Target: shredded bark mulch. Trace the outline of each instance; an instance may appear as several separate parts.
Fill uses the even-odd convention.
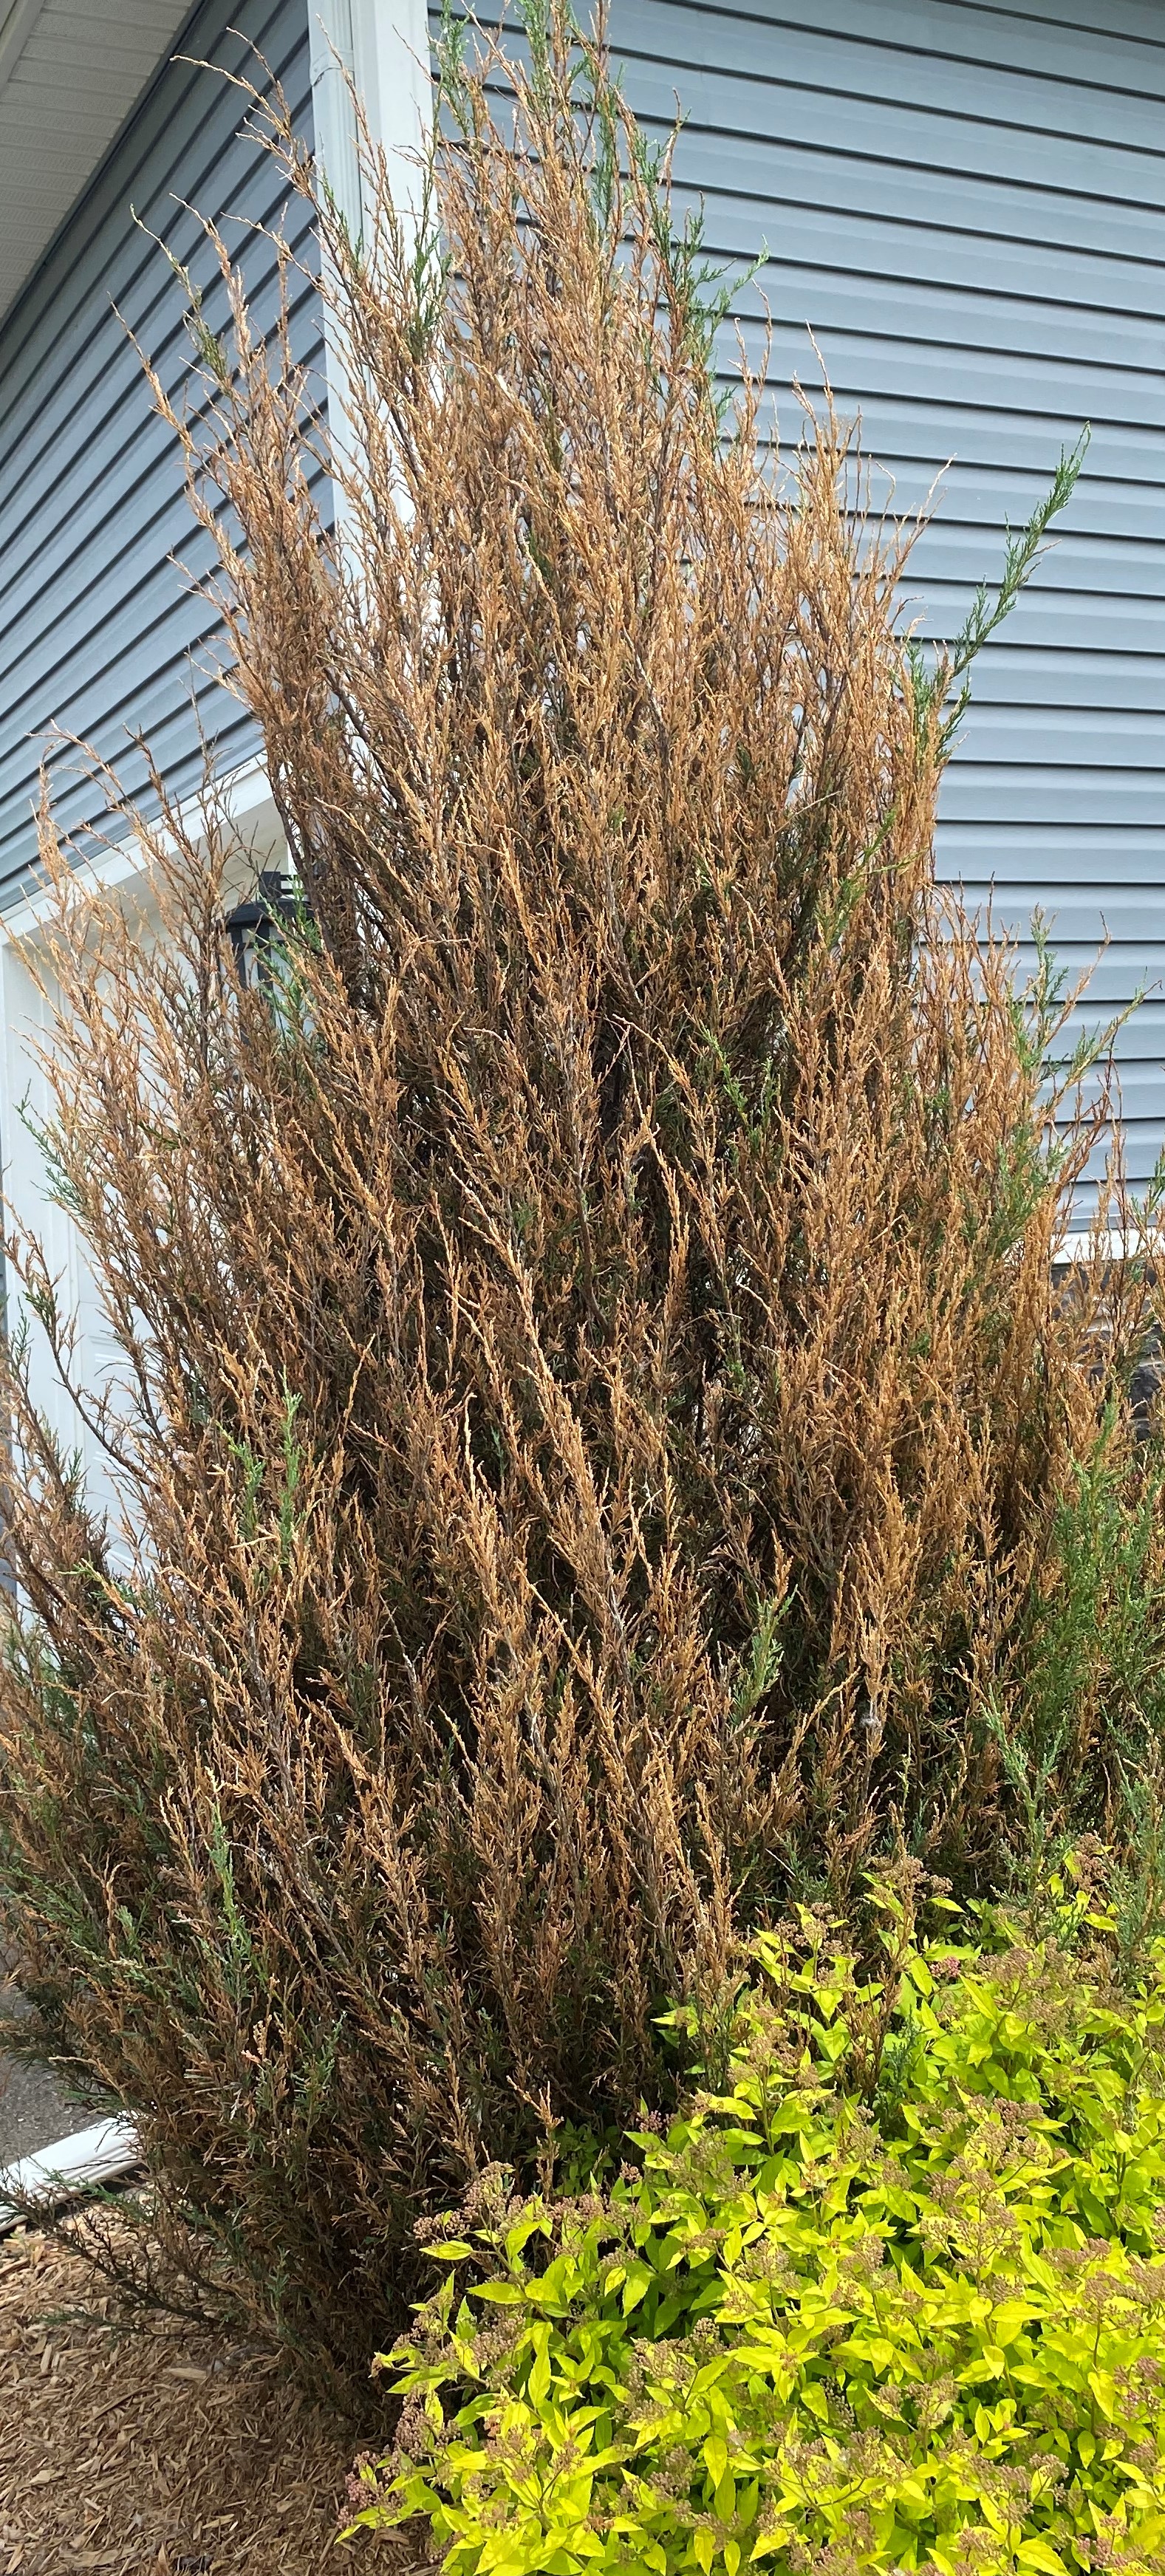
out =
[[[101,2282],[79,2254],[31,2231],[0,2244],[0,2576],[74,2576],[74,2570],[104,2570],[111,2576],[274,2576],[398,2576],[421,2555],[388,2536],[337,2548],[347,2475],[357,2443],[352,2429],[307,2404],[262,2351],[229,2348],[173,2319],[151,2319],[127,2331],[101,2293]]]

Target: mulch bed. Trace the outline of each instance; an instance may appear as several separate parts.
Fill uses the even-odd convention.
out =
[[[97,2276],[76,2252],[32,2231],[0,2243],[0,2576],[71,2576],[78,2570],[106,2570],[110,2576],[272,2576],[403,2576],[422,2556],[390,2535],[336,2548],[355,2440],[352,2429],[312,2407],[287,2383],[277,2362],[261,2351],[232,2348],[169,2318],[119,2324]]]

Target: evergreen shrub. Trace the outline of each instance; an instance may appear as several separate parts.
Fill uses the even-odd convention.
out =
[[[198,399],[176,416],[244,704],[260,730],[295,889],[261,975],[241,989],[224,921],[244,863],[227,808],[117,813],[148,858],[156,914],[144,939],[129,898],[82,891],[45,816],[57,927],[30,957],[59,1016],[48,1056],[53,1184],[80,1227],[118,1367],[109,1404],[79,1390],[118,1505],[110,1515],[36,1405],[36,1351],[76,1382],[63,1297],[35,1245],[9,1229],[9,1286],[32,1320],[8,1358],[2,1514],[18,1586],[0,1692],[4,1900],[34,1976],[44,2042],[109,2090],[139,2122],[161,2242],[354,2406],[416,2282],[414,2223],[499,2158],[529,2175],[548,2124],[619,2124],[674,2102],[678,2056],[658,2012],[723,1988],[743,1935],[816,1887],[843,1905],[896,1837],[970,1891],[1000,1884],[1046,1841],[1090,1825],[1129,1856],[1128,1922],[1150,1912],[1162,1658],[1160,1466],[1126,1395],[1158,1293],[1143,1261],[1055,1284],[1073,1186],[1092,1146],[1051,968],[1023,995],[1012,949],[971,927],[935,890],[934,807],[974,652],[1032,564],[1071,463],[949,651],[914,648],[900,602],[911,533],[870,509],[857,443],[823,404],[798,449],[771,452],[762,369],[722,380],[724,296],[595,45],[531,6],[524,50],[449,43],[418,236],[399,222],[371,155],[367,237],[354,239],[278,109],[259,137],[315,204],[352,414],[331,458],[338,510],[321,518],[319,391],[255,331],[224,245],[220,298],[193,302]]]

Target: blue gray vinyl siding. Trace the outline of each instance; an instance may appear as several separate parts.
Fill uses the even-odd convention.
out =
[[[311,236],[299,205],[285,206],[275,166],[243,129],[246,100],[217,70],[171,61],[159,73],[0,332],[0,903],[20,892],[36,849],[31,808],[46,747],[57,812],[68,829],[99,816],[102,801],[77,771],[77,756],[51,747],[52,726],[94,744],[134,792],[146,775],[132,737],[143,734],[177,792],[199,781],[204,733],[224,770],[255,747],[250,721],[214,675],[222,660],[213,610],[192,591],[189,576],[209,571],[209,547],[191,521],[173,435],[158,421],[126,324],[134,331],[172,395],[182,388],[193,364],[180,291],[153,233],[207,285],[206,319],[216,328],[225,317],[224,298],[196,213],[215,218],[232,248],[241,247],[255,315],[264,326],[277,314],[276,255],[254,227],[280,228],[308,273],[294,282],[293,339],[300,360],[322,367]],[[308,0],[205,0],[182,33],[181,53],[262,79],[255,56],[263,55],[309,136]]]
[[[1037,906],[1051,918],[1054,950],[1073,978],[1109,942],[1092,982],[1092,1018],[1150,994],[1120,1039],[1122,1098],[1130,1173],[1143,1180],[1165,1141],[1165,10],[1153,0],[1018,0],[1004,7],[967,0],[740,0],[716,8],[677,0],[612,0],[611,37],[635,109],[656,130],[685,115],[675,166],[683,189],[703,197],[711,252],[734,262],[769,246],[757,289],[739,299],[751,339],[764,293],[776,324],[774,371],[780,432],[797,435],[790,379],[821,382],[806,330],[818,340],[842,413],[862,412],[866,446],[892,479],[895,508],[912,509],[947,466],[938,516],[914,555],[909,581],[923,633],[955,631],[977,580],[998,568],[1004,522],[1025,519],[1085,421],[1093,430],[1084,478],[1032,589],[977,670],[974,706],[941,802],[940,864],[976,907],[991,899],[997,919],[1025,932]]]
[[[978,665],[975,706],[942,800],[941,866],[977,906],[991,896],[997,920],[1025,929],[1038,905],[1052,917],[1055,951],[1073,976],[1109,941],[1093,982],[1094,1017],[1151,991],[1119,1043],[1130,1171],[1145,1178],[1165,1132],[1165,6],[1151,0],[763,0],[610,0],[610,41],[632,106],[656,135],[684,116],[674,167],[683,194],[704,201],[710,252],[730,264],[769,254],[737,309],[755,351],[764,295],[776,326],[772,376],[781,438],[799,434],[791,379],[821,385],[808,329],[820,345],[842,414],[862,413],[866,446],[892,479],[895,508],[912,509],[950,459],[939,516],[914,555],[910,583],[923,633],[955,632],[977,581],[999,568],[1004,523],[1024,521],[1085,421],[1093,426],[1087,467],[1056,546],[1002,637]]]

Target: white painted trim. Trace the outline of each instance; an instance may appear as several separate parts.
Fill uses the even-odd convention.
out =
[[[140,881],[149,867],[149,853],[138,836],[132,832],[91,861],[81,862],[73,872],[72,883],[80,892],[95,895]],[[241,828],[273,804],[266,767],[257,757],[241,765],[216,785],[216,794],[228,820]],[[34,938],[50,922],[55,909],[55,897],[50,887],[40,887],[0,914],[0,948]],[[204,801],[200,793],[181,801],[176,809],[180,826],[193,829],[201,819]],[[173,846],[172,835],[159,834],[163,843]]]
[[[398,203],[417,217],[419,200],[417,156],[425,151],[432,123],[432,91],[427,0],[350,0],[354,75],[371,136],[397,165],[393,176],[399,179]]]
[[[76,1334],[74,1365],[89,1394],[121,1399],[124,1360],[110,1329],[81,1234],[67,1210],[53,1196],[29,1121],[51,1119],[53,1104],[44,1055],[53,1053],[55,980],[46,944],[55,925],[57,897],[52,887],[35,887],[0,920],[0,1131],[4,1160],[2,1183],[9,1218],[17,1231],[38,1242],[59,1292],[61,1311]],[[126,836],[73,870],[69,882],[69,940],[83,949],[89,936],[89,908],[100,897],[123,908],[133,933],[151,943],[161,927],[150,884],[150,842],[164,854],[171,833],[161,826]],[[125,1505],[105,1454],[76,1411],[51,1358],[46,1338],[15,1280],[10,1280],[10,1330],[23,1313],[30,1325],[30,1363],[35,1399],[66,1451],[81,1451],[91,1502],[106,1513],[115,1546],[120,1547]],[[285,864],[285,839],[263,761],[252,758],[218,782],[214,797],[232,835],[223,893],[227,902],[248,891],[255,868]],[[202,797],[175,799],[175,831],[185,831],[196,848],[205,838]]]
[[[348,82],[356,78],[351,0],[310,0],[309,46],[316,156],[320,168],[353,234],[361,230],[362,211],[356,128]]]
[[[141,2162],[140,2142],[133,2124],[125,2119],[109,2117],[0,2171],[0,2235],[25,2222],[26,2210],[14,2207],[4,2196],[9,2186],[26,2198],[50,2208],[61,2205],[126,2174]]]
[[[354,236],[362,235],[366,216],[355,111],[349,79],[356,91],[372,145],[384,148],[392,166],[394,199],[411,227],[417,221],[420,203],[420,160],[432,122],[427,0],[309,0],[311,23],[310,56],[318,163]],[[348,365],[336,314],[327,298],[324,317],[326,377],[330,431],[338,456],[348,455]]]
[[[414,212],[417,204],[417,157],[425,148],[432,118],[427,0],[311,0],[310,56],[317,152],[323,172],[350,226],[359,232],[364,215],[355,118],[348,82],[354,83],[373,146],[382,147],[394,165],[394,185],[399,180],[399,205]]]
[[[1075,1263],[1088,1260],[1117,1261],[1136,1256],[1145,1248],[1135,1231],[1116,1228],[1093,1229],[1073,1228],[1066,1236],[1061,1248],[1054,1257],[1053,1268],[1058,1271]]]

